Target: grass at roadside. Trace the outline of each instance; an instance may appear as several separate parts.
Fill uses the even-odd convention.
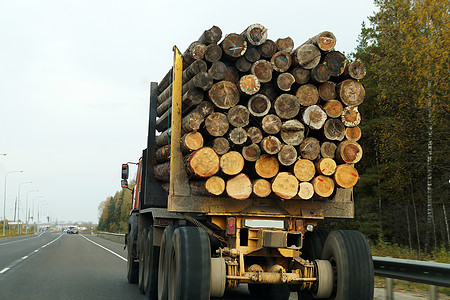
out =
[[[3,229],[0,225],[0,238],[15,237],[20,236],[33,235],[34,233],[34,229],[29,229],[27,233],[26,230],[21,228],[21,231],[19,235],[16,228],[8,228],[8,226],[6,227],[5,232],[5,236],[3,236]]]

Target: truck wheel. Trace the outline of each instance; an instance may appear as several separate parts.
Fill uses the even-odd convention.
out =
[[[210,296],[211,266],[211,253],[209,237],[204,229],[196,227],[181,227],[174,231],[172,242],[172,248],[170,256],[169,273],[169,299],[174,300],[189,300],[193,299],[200,300],[209,300]]]
[[[157,291],[158,289],[158,300],[168,300],[168,279],[169,259],[170,253],[172,246],[172,240],[173,232],[180,226],[176,225],[171,225],[166,227],[164,231],[162,236],[160,250],[158,268],[157,282],[158,286]]]
[[[336,300],[346,300],[373,299],[374,285],[373,263],[369,246],[365,238],[360,232],[354,231],[341,230],[331,232],[328,236],[324,245],[321,259],[330,261],[334,276],[334,283],[332,295],[329,299]]]
[[[148,226],[146,226],[143,231],[142,233],[140,246],[139,257],[139,269],[138,286],[141,293],[143,294],[145,293],[144,282],[144,274],[146,266],[145,263],[145,250],[147,242],[148,228]]]
[[[284,284],[248,284],[248,288],[250,295],[254,298],[258,299],[277,300],[288,300],[290,296],[290,290],[288,285]]]
[[[139,264],[135,261],[136,257],[136,251],[137,229],[137,218],[135,214],[132,214],[129,219],[128,223],[129,227],[127,238],[127,279],[129,283],[138,283],[139,268]]]
[[[145,251],[145,255],[146,261],[145,259],[144,280],[144,285],[145,293],[148,299],[157,299],[158,276],[157,278],[158,273],[159,251],[159,247],[153,245],[153,226],[150,226],[147,237],[147,241]]]

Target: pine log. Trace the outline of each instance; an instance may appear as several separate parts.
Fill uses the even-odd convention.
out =
[[[297,64],[301,67],[305,69],[312,69],[318,65],[320,61],[321,57],[321,53],[319,49],[315,46],[310,44],[306,44],[299,47],[293,51],[293,58],[295,66]]]
[[[251,194],[253,190],[252,186],[252,182],[246,174],[241,173],[237,175],[231,179],[227,180],[226,185],[226,191],[229,197],[239,200],[244,200],[248,198]]]
[[[348,141],[348,140],[340,143],[337,147],[336,153],[336,157],[339,162],[343,162],[347,163],[352,164],[359,162],[362,157],[363,153],[363,151],[360,145],[356,142]]]
[[[270,178],[274,177],[278,173],[279,167],[279,163],[276,157],[266,154],[264,154],[259,157],[255,163],[255,170],[258,175],[263,178]]]
[[[247,42],[243,36],[238,34],[232,33],[228,34],[220,44],[223,50],[224,54],[231,58],[237,58],[243,55],[244,55],[245,52],[247,48]]]
[[[194,195],[202,195],[207,196],[212,194],[207,190],[206,185],[206,181],[201,181],[197,180],[195,181],[190,181],[189,184],[190,189],[190,193]]]
[[[201,101],[193,110],[193,112],[195,112],[199,113],[202,117],[206,118],[206,117],[214,112],[214,108],[213,104],[209,101]]]
[[[317,158],[320,153],[320,146],[319,142],[316,138],[310,137],[308,137],[300,144],[299,149],[300,156],[306,159],[313,160]]]
[[[323,61],[323,64],[326,65],[332,77],[333,76],[339,76],[344,72],[347,61],[346,58],[341,52],[337,51],[331,51],[326,54]]]
[[[254,47],[251,47],[247,48],[246,52],[244,55],[247,60],[252,63],[253,63],[259,60],[261,56],[259,51],[258,48]]]
[[[226,73],[223,80],[231,82],[235,84],[239,81],[239,72],[235,67],[231,66],[227,67]]]
[[[186,132],[194,131],[199,129],[204,120],[204,118],[200,113],[196,112],[192,112],[186,116],[182,119],[181,125],[183,130]]]
[[[345,105],[350,106],[356,106],[360,105],[363,101],[365,96],[365,90],[363,85],[359,81],[352,79],[347,79],[337,84],[336,89],[338,99],[342,101]]]
[[[314,164],[311,160],[305,159],[298,159],[294,165],[293,172],[296,177],[299,181],[305,181],[303,182],[309,181],[314,177],[315,173],[315,168]]]
[[[169,145],[165,145],[162,147],[158,148],[155,152],[155,160],[156,164],[160,164],[168,161],[170,156],[170,149]]]
[[[211,29],[205,30],[198,40],[199,43],[206,44],[206,45],[211,44],[218,43],[220,40],[222,36],[222,31],[219,27],[214,25]]]
[[[221,81],[214,84],[208,93],[210,99],[215,106],[222,109],[228,109],[232,107],[238,103],[240,95],[236,85],[229,81]]]
[[[246,142],[247,138],[247,133],[245,129],[241,127],[237,127],[232,129],[231,128],[229,135],[229,140],[235,145],[242,145]]]
[[[250,96],[255,94],[259,91],[260,87],[260,83],[258,78],[254,75],[245,75],[240,78],[238,86],[240,91],[245,94]]]
[[[291,37],[288,37],[284,38],[280,38],[275,41],[278,51],[290,52],[293,50],[294,46],[294,42]]]
[[[222,136],[227,133],[229,127],[229,123],[225,114],[217,112],[215,112],[206,117],[205,122],[205,127],[208,132],[211,136],[219,137]]]
[[[354,186],[355,186],[359,179],[359,175],[357,171],[352,165],[348,164],[345,164],[337,166],[334,176],[334,179],[337,185],[343,188],[350,188]]]
[[[346,130],[345,135],[347,140],[357,142],[361,137],[361,129],[357,126],[353,127],[347,127]]]
[[[308,107],[307,107],[303,113],[302,118],[304,123],[312,129],[316,129],[317,130],[322,128],[324,124],[327,119],[327,114],[317,105],[312,105]]]
[[[197,41],[191,43],[187,50],[183,53],[183,68],[186,68],[196,60],[199,60],[204,58],[204,54],[206,50],[206,45],[201,43]]]
[[[277,51],[277,47],[275,42],[269,39],[265,39],[267,40],[262,44],[260,45],[258,49],[261,54],[261,56],[267,59],[272,57]]]
[[[312,179],[312,184],[314,188],[315,193],[321,197],[327,198],[333,194],[335,185],[333,180],[329,177],[323,175],[319,175]]]
[[[293,75],[290,73],[283,73],[279,75],[277,79],[277,85],[279,89],[286,92],[291,90],[292,85],[295,83],[295,79]]]
[[[325,122],[324,127],[324,133],[325,137],[329,140],[334,140],[341,141],[343,140],[345,136],[345,132],[346,128],[342,122],[338,119],[329,119]]]
[[[249,123],[249,117],[250,113],[248,109],[245,106],[241,105],[236,105],[229,109],[228,114],[227,112],[227,117],[230,124],[235,127],[244,127],[248,125]]]
[[[258,127],[250,127],[247,131],[247,135],[249,139],[250,139],[252,143],[259,144],[263,137],[263,135],[261,131]]]
[[[326,141],[321,144],[320,155],[325,158],[330,158],[334,159],[335,158],[335,154],[337,147],[333,142]]]
[[[335,161],[331,158],[320,158],[315,164],[317,171],[321,174],[327,176],[333,175],[335,171],[337,166]]]
[[[165,162],[165,163],[155,165],[154,168],[154,175],[157,180],[161,181],[166,182],[170,180],[170,164],[169,162]]]
[[[361,120],[361,116],[359,112],[357,107],[345,107],[343,111],[341,117],[341,119],[345,126],[352,127],[358,126],[360,124]]]
[[[291,57],[288,52],[280,51],[278,51],[273,55],[271,59],[271,63],[273,70],[278,71],[276,72],[282,73],[287,71],[291,65]]]
[[[302,85],[307,83],[310,79],[311,70],[302,68],[303,67],[296,67],[290,71],[293,76],[294,76],[295,80],[295,82]]]
[[[203,139],[202,135],[198,132],[190,132],[182,136],[180,143],[180,148],[183,154],[187,154],[193,151],[200,149],[203,145]],[[169,160],[170,156],[170,145],[165,145],[155,150],[155,160],[158,165]]]
[[[258,144],[253,143],[248,146],[243,147],[242,151],[242,155],[245,160],[247,161],[254,162],[259,158],[261,154],[261,150]]]
[[[265,60],[259,60],[255,62],[254,62],[251,67],[251,74],[255,75],[261,83],[266,83],[271,81],[272,77],[272,70],[273,70],[272,66],[269,61]]]
[[[209,147],[203,147],[188,155],[184,157],[186,167],[186,171],[189,177],[190,176],[207,177],[211,177],[219,171],[219,157],[213,149]]]
[[[290,199],[294,197],[298,194],[299,184],[298,180],[295,176],[288,172],[281,172],[277,174],[272,183],[272,191],[278,196],[284,199]]]
[[[163,78],[158,85],[158,93],[162,93],[171,83],[173,74],[173,68],[171,68],[166,74]]]
[[[182,80],[183,84],[184,84],[191,80],[193,77],[201,72],[206,72],[207,70],[207,65],[205,61],[201,60],[197,60],[187,67],[182,73]]]
[[[333,33],[328,31],[324,31],[313,37],[307,40],[304,44],[312,44],[316,46],[321,50],[324,51],[328,51],[332,50],[335,46],[336,42],[336,38]]]
[[[269,82],[261,85],[260,92],[260,94],[264,95],[268,97],[270,101],[274,101],[278,95],[277,89],[276,88],[274,84],[270,82]]]
[[[267,30],[263,25],[259,24],[251,24],[243,33],[243,35],[246,39],[251,45],[258,46],[264,43],[267,39]]]
[[[319,64],[311,70],[311,78],[314,82],[319,83],[323,83],[329,80],[331,76],[331,74],[327,66],[322,63]]]
[[[303,124],[299,121],[295,119],[290,120],[286,121],[282,124],[280,135],[283,142],[288,145],[298,146],[304,140],[305,128]]]
[[[263,138],[260,144],[261,148],[265,153],[273,155],[278,153],[281,150],[282,144],[277,137],[273,136],[267,136]]]
[[[209,67],[208,73],[214,80],[218,81],[222,80],[225,76],[227,71],[227,67],[223,62],[219,61],[216,61],[212,63],[210,69]]]
[[[219,155],[223,155],[228,152],[228,151],[230,147],[229,142],[226,138],[222,137],[217,137],[219,138],[215,138],[212,143],[212,147],[216,152]]]
[[[212,87],[213,83],[213,79],[209,73],[205,72],[201,72],[197,74],[196,74],[192,79],[185,84],[183,85],[182,89],[183,91],[187,91],[195,87],[202,89],[203,91],[207,91],[208,90]],[[158,99],[159,101],[159,96]]]
[[[212,44],[208,45],[205,51],[204,57],[206,61],[211,62],[211,63],[216,62],[220,60],[222,56],[222,48],[216,44]]]
[[[193,88],[183,94],[182,99],[183,112],[188,110],[190,108],[200,103],[203,99],[204,95],[202,90],[198,88]],[[162,103],[157,107],[157,116],[160,117],[167,111],[172,102],[172,97],[170,97]]]
[[[155,142],[157,146],[157,147],[161,147],[168,144],[169,139],[170,141],[171,132],[171,128],[168,129],[159,135],[155,137]],[[184,134],[183,132],[182,134]]]
[[[300,182],[299,186],[299,190],[298,195],[301,199],[306,200],[308,200],[312,198],[314,194],[314,189],[313,185],[309,182]]]
[[[281,149],[278,153],[278,159],[280,163],[281,164],[285,166],[289,166],[293,164],[294,164],[297,159],[297,151],[294,146],[290,145],[283,145]]]
[[[320,85],[318,89],[319,95],[319,96],[322,100],[327,101],[331,100],[336,99],[336,93],[335,88],[336,90],[336,85],[335,83],[330,81],[327,81],[321,84]]]
[[[360,80],[364,78],[366,74],[366,67],[364,63],[359,59],[356,59],[356,60],[346,65],[346,67],[344,71],[344,78],[347,77],[354,78],[352,79]]]
[[[251,62],[247,60],[245,56],[242,56],[238,58],[235,63],[235,67],[241,72],[243,73],[247,73],[251,68],[252,64]]]
[[[262,94],[256,94],[251,97],[248,102],[248,110],[250,114],[256,117],[261,117],[267,115],[271,107],[271,103],[269,98],[266,96]]]
[[[313,105],[317,103],[319,99],[319,94],[317,88],[317,87],[312,84],[306,84],[301,86],[300,86],[296,92],[296,96],[299,100],[301,105],[304,106],[309,106]]]
[[[216,196],[220,195],[224,192],[225,188],[225,180],[218,176],[212,176],[206,180],[205,185],[206,190],[211,194]]]
[[[341,116],[343,112],[343,107],[341,102],[337,100],[329,100],[323,105],[323,109],[328,116],[332,118],[337,118]]]
[[[262,127],[263,131],[269,134],[276,134],[280,131],[282,126],[282,122],[280,118],[277,116],[273,114],[269,114],[262,118]]]
[[[253,182],[253,193],[258,197],[263,198],[267,197],[271,194],[272,190],[270,182],[264,179],[258,179],[254,181]]]
[[[234,151],[229,151],[220,157],[220,167],[223,173],[227,174],[228,175],[236,175],[241,172],[244,166],[244,159],[242,155],[238,152]]]
[[[301,103],[299,99],[295,96],[290,94],[282,94],[276,98],[274,105],[275,111],[278,116],[282,119],[291,119],[297,116],[299,112]]]

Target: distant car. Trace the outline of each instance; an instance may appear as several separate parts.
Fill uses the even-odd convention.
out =
[[[68,229],[67,233],[70,234],[78,234],[78,229],[74,228],[72,229]]]

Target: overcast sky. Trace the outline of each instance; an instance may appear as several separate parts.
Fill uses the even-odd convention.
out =
[[[60,221],[98,221],[98,204],[120,189],[120,168],[122,162],[137,161],[146,145],[148,114],[149,82],[159,82],[171,66],[173,57],[172,46],[177,45],[182,51],[204,31],[216,24],[225,33],[240,33],[250,24],[259,23],[268,28],[268,38],[275,40],[289,35],[297,46],[309,38],[324,30],[332,31],[337,39],[336,49],[349,54],[355,49],[362,22],[376,10],[371,0],[271,1],[266,0],[229,2],[222,1],[86,0],[1,0],[0,8],[0,153],[8,153],[0,156],[0,219],[3,219],[4,182],[6,173],[17,169],[25,172],[7,174],[6,219],[13,219],[14,203],[20,189],[20,215],[23,220],[28,194],[29,208],[33,199],[43,212]],[[132,167],[131,176],[137,171]]]

